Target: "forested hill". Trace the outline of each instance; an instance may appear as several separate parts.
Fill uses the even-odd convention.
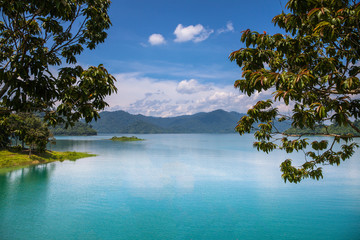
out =
[[[239,120],[244,114],[233,112],[229,112],[222,110],[217,110],[207,113],[202,112],[192,115],[186,115],[175,117],[169,117],[165,118],[157,117],[150,117],[142,115],[133,115],[124,111],[106,112],[99,113],[101,117],[96,123],[95,121],[90,124],[100,133],[233,133],[235,132],[234,128]],[[279,126],[283,131],[290,127],[286,125],[287,126]]]
[[[324,126],[317,126],[313,129],[303,129],[291,128],[287,130],[283,133],[293,135],[309,135],[326,134],[335,134],[340,135],[351,134],[358,137],[360,136],[360,134],[353,129],[352,127],[348,126],[340,126],[337,124],[330,124],[332,125],[326,127]],[[360,120],[354,121],[354,125],[358,128],[360,128]]]
[[[58,135],[77,136],[84,136],[97,135],[97,131],[91,127],[91,125],[86,124],[82,122],[77,122],[73,127],[69,127],[67,130],[63,125],[59,125],[54,128],[51,127],[50,130],[54,135]]]

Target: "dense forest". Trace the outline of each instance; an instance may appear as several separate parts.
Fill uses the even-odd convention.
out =
[[[77,122],[73,127],[65,128],[64,125],[59,125],[54,128],[50,128],[50,130],[53,134],[54,135],[58,135],[77,136],[84,136],[97,135],[97,131],[94,129],[93,129],[91,125],[81,122]]]
[[[354,130],[355,129],[349,126],[339,126],[339,124],[332,124],[328,126],[323,125],[319,125],[312,129],[307,128],[303,129],[295,128],[293,127],[285,131],[284,134],[293,135],[304,135],[331,134],[335,134],[340,135],[351,134],[355,136],[360,136],[360,134]],[[360,120],[354,121],[354,125],[359,128],[360,128]]]

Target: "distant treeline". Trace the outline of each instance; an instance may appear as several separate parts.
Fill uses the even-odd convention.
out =
[[[84,136],[97,135],[97,131],[95,129],[94,130],[90,124],[88,124],[81,122],[77,122],[73,127],[65,128],[64,125],[59,125],[54,128],[50,128],[50,129],[54,136],[55,135],[59,135],[78,136]]]
[[[293,128],[293,127],[285,131],[284,134],[295,135],[304,135],[329,134],[335,134],[339,135],[352,134],[355,136],[360,136],[360,134],[353,129],[352,127],[348,126],[340,126],[337,124],[331,124],[333,125],[325,126],[323,125],[317,126],[313,129],[303,129]],[[358,120],[354,122],[354,123],[357,128],[360,128],[360,120]]]
[[[137,116],[124,111],[104,112],[100,113],[100,119],[91,123],[96,130],[100,133],[128,133],[132,134],[153,133],[235,133],[235,127],[240,118],[244,116],[245,114],[234,112],[228,112],[220,109],[208,113],[202,112],[191,115],[185,115],[174,117],[151,117],[138,114]],[[282,132],[290,127],[290,123],[284,122],[276,122],[276,128]]]
[[[244,114],[233,112],[228,112],[221,110],[217,110],[209,113],[199,113],[192,115],[188,115],[176,117],[165,118],[153,117],[149,117],[141,115],[133,115],[123,111],[107,112],[100,113],[101,118],[96,122],[89,124],[81,122],[76,123],[74,127],[66,129],[61,125],[54,128],[50,128],[54,135],[68,135],[72,136],[79,135],[97,135],[97,132],[104,133],[192,133],[228,133],[235,132],[234,128],[237,122]],[[307,129],[289,128],[291,125],[290,121],[280,122],[275,121],[276,130],[285,134],[294,135],[338,134],[338,135],[351,134],[355,136],[360,136],[354,129],[349,126],[341,126],[334,124],[327,126],[323,125],[317,126],[313,129]],[[354,123],[360,129],[360,119]]]

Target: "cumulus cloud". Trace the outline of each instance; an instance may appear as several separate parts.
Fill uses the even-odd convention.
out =
[[[155,33],[153,34],[149,37],[148,42],[152,45],[158,45],[165,44],[166,42],[164,38],[161,34],[157,34]]]
[[[184,80],[178,83],[176,90],[178,93],[185,94],[192,94],[203,91],[208,90],[210,90],[210,87],[200,84],[194,79],[189,79],[191,80]]]
[[[118,93],[110,96],[106,99],[110,106],[107,110],[111,111],[116,110],[123,110],[133,114],[141,114],[149,116],[169,117],[174,116],[193,114],[200,112],[208,112],[220,109],[227,111],[245,112],[260,99],[271,96],[271,92],[266,92],[254,95],[249,97],[241,93],[231,85],[217,85],[210,83],[201,83],[194,79],[178,81],[174,80],[161,80],[147,77],[139,73],[114,74],[117,80],[116,85],[118,89]]]
[[[229,111],[233,111],[244,112],[246,111],[243,105],[249,98],[242,94],[237,93],[228,87],[223,88],[218,88],[214,91],[211,91],[203,97],[198,99],[194,102],[194,106],[198,109],[209,109],[205,112],[213,111],[214,110],[221,109]]]
[[[234,28],[232,22],[228,22],[226,26],[226,28],[222,28],[217,30],[218,35],[219,34],[229,32],[234,32]]]
[[[179,24],[176,28],[174,32],[176,36],[175,42],[188,42],[186,41],[200,42],[205,40],[214,32],[212,29],[208,29],[204,28],[204,26],[200,24],[195,25],[190,25],[186,27],[185,27],[181,24]]]

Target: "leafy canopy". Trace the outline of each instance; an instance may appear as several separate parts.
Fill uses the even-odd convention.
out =
[[[24,148],[24,143],[28,146],[30,151],[29,153],[31,156],[31,150],[35,149],[39,152],[44,152],[48,143],[54,141],[52,134],[46,124],[38,117],[31,113],[20,113],[16,114],[12,113],[7,117],[0,120],[0,127],[3,132],[11,136],[11,139],[9,139],[5,142],[0,142],[0,147],[5,147],[2,145],[8,146],[12,146],[15,142],[15,147]],[[22,142],[22,146],[17,145],[18,140]]]
[[[106,31],[111,24],[107,11],[110,4],[110,0],[0,0],[0,117],[13,111],[22,112],[45,111],[45,119],[54,125],[63,122],[71,125],[80,118],[84,118],[88,122],[99,117],[98,110],[104,109],[107,105],[103,98],[116,91],[115,80],[102,65],[85,69],[77,65],[76,57],[86,49],[93,49],[107,37]]]
[[[259,150],[269,152],[279,148],[289,153],[296,151],[305,151],[305,162],[300,166],[293,166],[290,158],[280,164],[283,180],[297,183],[306,178],[318,179],[323,177],[321,165],[327,164],[336,165],[352,156],[357,146],[352,140],[353,136],[349,134],[329,134],[334,137],[330,143],[326,140],[311,142],[307,139],[302,137],[291,139],[287,135],[279,136],[273,124],[275,119],[283,120],[288,119],[292,121],[292,126],[301,129],[308,128],[313,129],[318,125],[323,125],[330,120],[339,126],[349,126],[359,133],[360,129],[354,125],[354,121],[360,117],[360,83],[359,79],[360,67],[359,61],[360,55],[360,5],[357,1],[341,0],[289,0],[287,4],[288,13],[283,12],[273,18],[274,24],[281,28],[286,34],[279,33],[274,35],[247,30],[243,32],[241,40],[247,47],[230,53],[230,60],[235,62],[243,69],[242,79],[236,81],[234,86],[242,92],[250,96],[258,92],[269,90],[273,91],[271,99],[260,101],[249,110],[246,116],[240,119],[236,128],[240,134],[249,133],[253,128],[253,124],[260,123],[254,136],[258,141],[253,144]],[[292,116],[283,116],[275,106],[276,101],[284,103],[292,108]],[[340,151],[335,150],[336,142],[342,146]]]

